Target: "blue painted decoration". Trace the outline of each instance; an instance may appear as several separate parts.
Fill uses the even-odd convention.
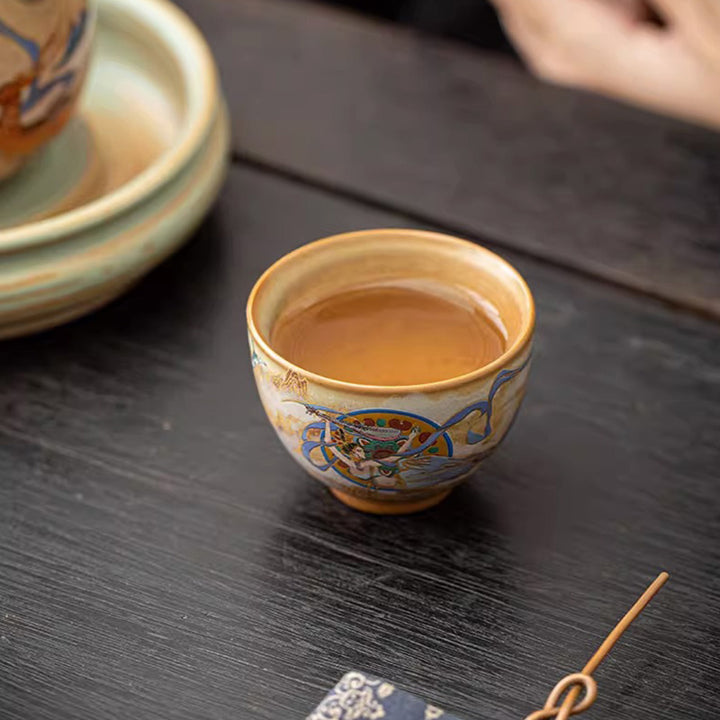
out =
[[[370,408],[342,414],[330,408],[304,403],[306,411],[316,419],[305,427],[302,434],[302,456],[321,471],[332,469],[351,483],[386,492],[396,492],[449,482],[468,474],[485,454],[481,448],[470,456],[456,458],[449,430],[473,414],[478,414],[484,421],[482,432],[468,431],[464,442],[469,446],[479,445],[492,434],[493,401],[501,387],[512,380],[526,368],[529,362],[529,357],[520,367],[501,371],[494,379],[486,399],[471,404],[449,418],[441,425],[427,418],[404,411],[385,408]]]

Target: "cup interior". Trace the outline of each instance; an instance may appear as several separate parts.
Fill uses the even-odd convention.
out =
[[[269,343],[274,323],[289,309],[296,311],[344,291],[379,285],[410,285],[424,288],[458,302],[480,305],[489,319],[496,324],[505,340],[505,353],[490,364],[476,371],[488,371],[504,362],[524,346],[534,326],[534,306],[530,291],[522,277],[508,262],[481,246],[439,233],[400,229],[384,229],[347,233],[311,243],[287,255],[271,266],[257,282],[248,302],[248,323],[257,341],[282,364],[292,368],[292,363],[279,356]]]

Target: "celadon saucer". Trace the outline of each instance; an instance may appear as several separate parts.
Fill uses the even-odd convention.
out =
[[[181,245],[196,227],[216,197],[225,174],[229,143],[229,123],[219,91],[213,59],[202,37],[185,15],[166,0],[99,0],[95,55],[80,110],[63,133],[14,177],[0,185],[0,337],[11,337],[47,328],[89,312],[116,297]]]

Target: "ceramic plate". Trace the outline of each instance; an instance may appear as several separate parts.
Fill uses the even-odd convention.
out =
[[[208,134],[217,105],[218,88],[213,58],[200,33],[182,12],[166,0],[99,0],[96,48],[79,116],[65,133],[21,173],[0,186],[0,228],[24,225],[0,232],[0,250],[43,242],[105,219],[111,213],[119,212],[153,193],[182,169]],[[99,189],[91,189],[99,173],[103,175]],[[4,210],[22,197],[23,201],[18,209]],[[55,182],[56,190],[48,197],[47,187]]]
[[[198,223],[217,193],[224,172],[229,141],[227,117],[219,96],[213,60],[200,34],[181,12],[164,0],[100,0],[95,56],[80,111],[65,131],[18,174],[0,186],[0,336],[5,337],[44,328],[83,313],[111,299],[177,247]]]

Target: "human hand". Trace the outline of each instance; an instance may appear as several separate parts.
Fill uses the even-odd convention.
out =
[[[720,0],[655,0],[651,3],[640,0],[494,0],[505,27],[523,57],[536,74],[551,82],[595,91],[661,112],[720,128]],[[663,26],[649,21],[652,11],[664,20]]]
[[[659,10],[695,50],[699,54],[718,72],[720,72],[720,3],[716,0],[654,0]]]

